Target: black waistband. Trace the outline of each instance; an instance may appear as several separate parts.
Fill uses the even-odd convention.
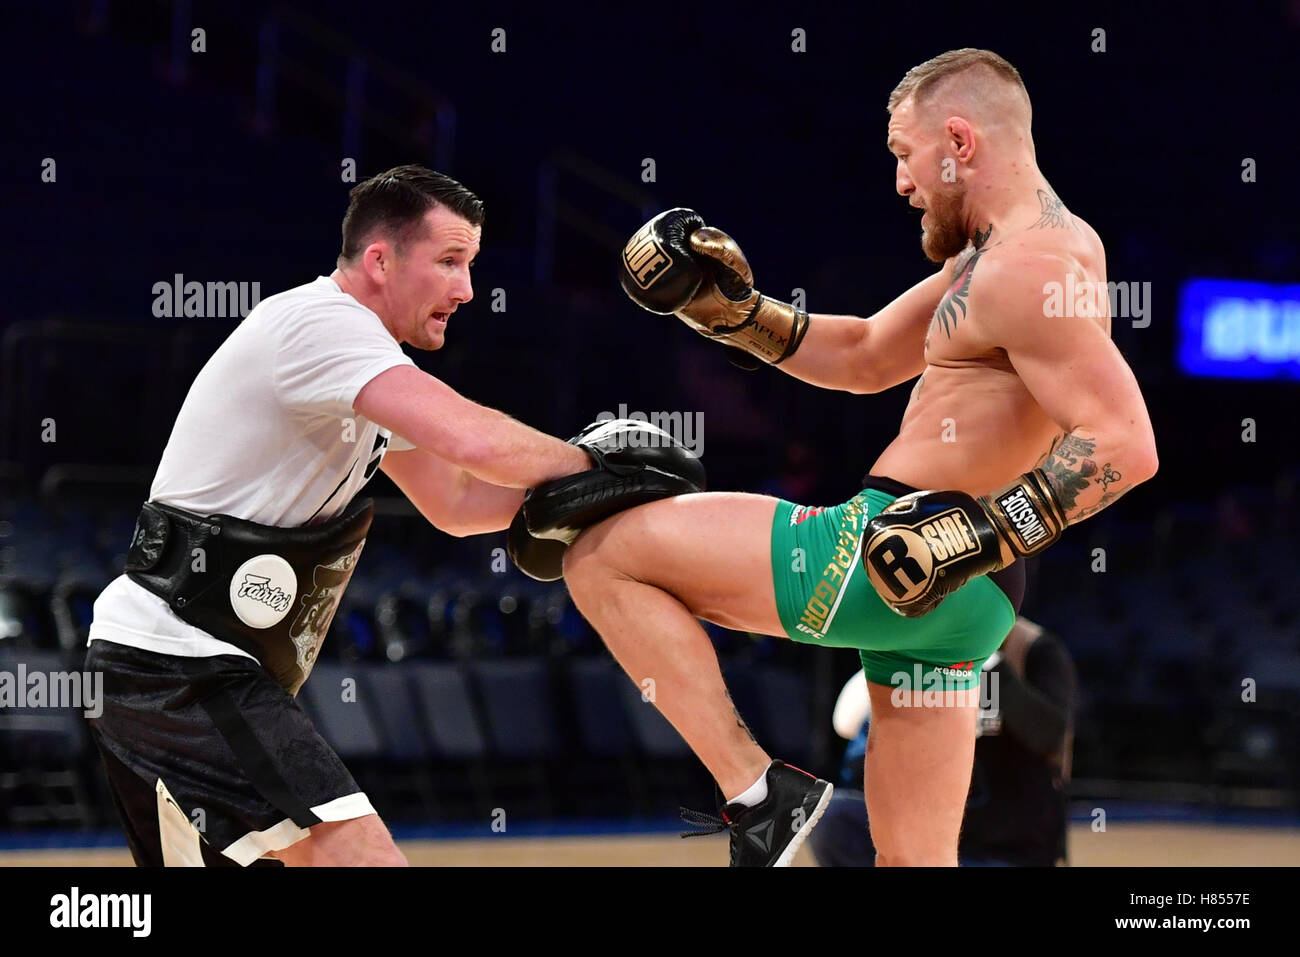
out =
[[[990,573],[987,577],[1005,593],[1018,615],[1022,605],[1026,588],[1026,571],[1024,559],[1020,559],[998,571]],[[888,477],[867,474],[862,480],[862,488],[881,491],[897,498],[921,490]]]
[[[898,497],[921,490],[888,477],[867,474],[862,480],[862,488],[877,490]]]

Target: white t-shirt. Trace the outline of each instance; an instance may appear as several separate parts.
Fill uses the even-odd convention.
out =
[[[386,449],[409,450],[415,446],[355,413],[351,405],[364,385],[390,367],[413,364],[376,314],[346,293],[328,276],[261,301],[207,362],[194,381],[181,408],[152,485],[149,499],[201,514],[225,514],[262,524],[291,527],[325,522],[340,513],[377,470]],[[103,639],[160,653],[191,657],[247,653],[178,619],[164,601],[122,575],[109,584],[96,601],[88,641]]]

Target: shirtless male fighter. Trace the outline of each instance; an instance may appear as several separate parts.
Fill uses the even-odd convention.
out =
[[[872,394],[919,376],[897,437],[878,458],[858,495],[836,508],[812,509],[764,496],[738,493],[688,494],[625,511],[583,532],[564,555],[564,573],[575,601],[632,680],[655,679],[655,703],[707,766],[726,800],[717,829],[731,828],[732,864],[788,864],[831,796],[829,784],[771,759],[737,719],[710,642],[697,617],[726,627],[818,645],[859,648],[871,693],[873,718],[866,760],[867,803],[878,865],[953,865],[972,768],[976,701],[966,693],[1012,625],[1023,589],[1023,556],[1035,553],[1157,471],[1153,431],[1135,378],[1110,338],[1110,311],[1104,295],[1082,298],[1063,316],[1047,306],[1052,289],[1105,289],[1105,254],[1097,233],[1060,201],[1036,164],[1029,96],[1015,67],[987,50],[962,49],[943,54],[910,70],[889,98],[888,147],[897,159],[896,190],[922,212],[922,250],[943,268],[868,318],[809,314],[759,294],[738,244],[688,209],[669,210],[640,229],[625,248],[623,287],[636,302],[819,387]],[[944,689],[926,700],[920,685]]]

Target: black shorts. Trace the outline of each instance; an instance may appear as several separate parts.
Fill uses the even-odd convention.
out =
[[[234,863],[247,867],[268,852],[285,848],[307,836],[306,828],[324,821],[343,821],[374,813],[369,800],[293,698],[253,660],[233,655],[199,658],[163,655],[98,639],[89,645],[85,668],[104,673],[103,714],[89,722],[136,863],[141,866]]]

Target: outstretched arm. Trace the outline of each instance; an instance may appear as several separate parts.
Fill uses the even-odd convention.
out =
[[[924,370],[925,329],[948,284],[948,268],[913,287],[869,319],[834,315],[809,315],[801,309],[761,294],[754,286],[753,271],[737,243],[723,231],[707,225],[696,212],[677,207],[655,217],[635,233],[624,249],[621,284],[631,299],[649,311],[663,315],[673,314],[702,335],[750,354],[748,369],[764,361],[817,386],[857,393],[877,392],[915,377]]]
[[[381,468],[432,525],[457,537],[503,530],[508,527],[523,501],[524,490],[493,485],[423,449],[390,452],[383,457]]]
[[[432,376],[411,366],[399,366],[381,373],[363,387],[354,401],[354,408],[366,418],[398,434],[424,450],[490,484],[517,489],[531,488],[552,479],[589,469],[590,461],[581,449],[529,427],[500,412],[475,403]]]
[[[948,284],[947,267],[917,284],[870,317],[811,314],[807,332],[798,350],[776,368],[815,386],[858,394],[876,393],[916,377],[925,370],[924,348],[926,329]]]

